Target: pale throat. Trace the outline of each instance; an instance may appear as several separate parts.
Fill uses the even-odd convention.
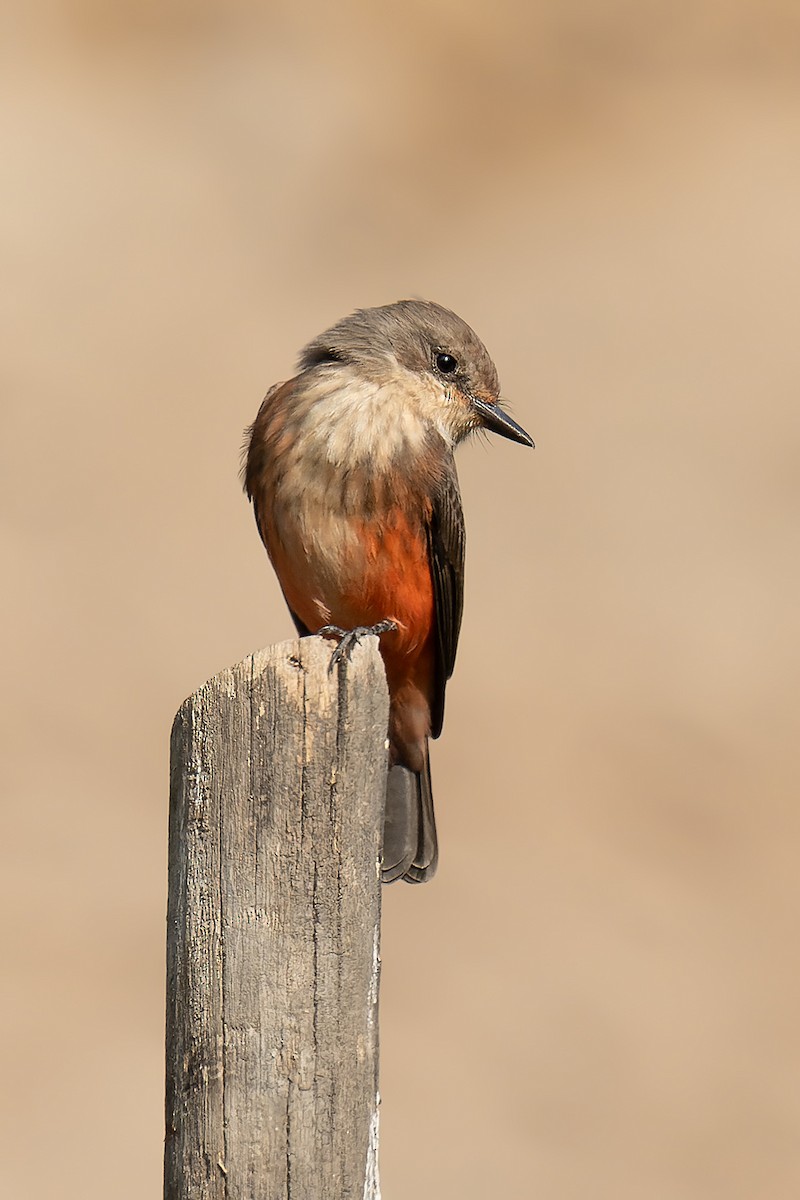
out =
[[[307,406],[296,437],[319,463],[334,468],[364,467],[378,474],[409,466],[424,450],[434,429],[449,448],[454,443],[443,418],[442,400],[433,383],[413,372],[400,369],[393,371],[390,379],[383,383],[360,376],[354,368],[342,367],[330,372],[306,391]]]

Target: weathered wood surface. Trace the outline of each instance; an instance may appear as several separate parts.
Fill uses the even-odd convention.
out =
[[[387,690],[376,638],[357,646],[347,667],[328,671],[333,643],[308,637],[265,649],[213,679],[181,705],[172,734],[169,866],[165,1198],[179,1200],[377,1200],[378,955],[380,912],[380,843],[386,772]]]

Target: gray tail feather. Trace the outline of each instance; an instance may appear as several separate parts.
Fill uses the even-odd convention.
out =
[[[438,859],[438,851],[431,785],[429,760],[426,747],[424,770],[418,774],[402,764],[393,765],[388,772],[384,828],[382,880],[387,883],[401,878],[410,883],[424,882],[432,878],[436,870]]]

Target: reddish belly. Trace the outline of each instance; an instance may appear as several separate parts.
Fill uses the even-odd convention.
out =
[[[348,554],[340,560],[338,571],[331,572],[331,557],[323,556],[317,562],[301,553],[290,554],[279,541],[269,551],[290,608],[312,632],[328,622],[346,630],[393,619],[398,628],[381,636],[380,648],[384,659],[391,702],[390,733],[393,761],[401,760],[417,771],[423,768],[425,738],[430,734],[430,715],[435,673],[434,597],[426,540],[422,527],[396,515],[390,525],[359,522]]]
[[[354,536],[337,572],[331,572],[329,559],[322,565],[301,554],[291,554],[279,544],[271,549],[271,556],[288,602],[299,618],[312,631],[329,622],[346,629],[390,619],[398,625],[398,634],[387,635],[386,650],[391,646],[393,654],[415,657],[429,639],[433,625],[433,590],[425,535],[421,527],[395,514],[391,523],[347,521]]]

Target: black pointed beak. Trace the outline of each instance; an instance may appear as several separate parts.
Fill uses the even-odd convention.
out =
[[[527,446],[533,448],[534,442],[527,432],[519,425],[504,411],[500,407],[474,395],[471,399],[473,408],[478,415],[482,426],[490,431]]]

